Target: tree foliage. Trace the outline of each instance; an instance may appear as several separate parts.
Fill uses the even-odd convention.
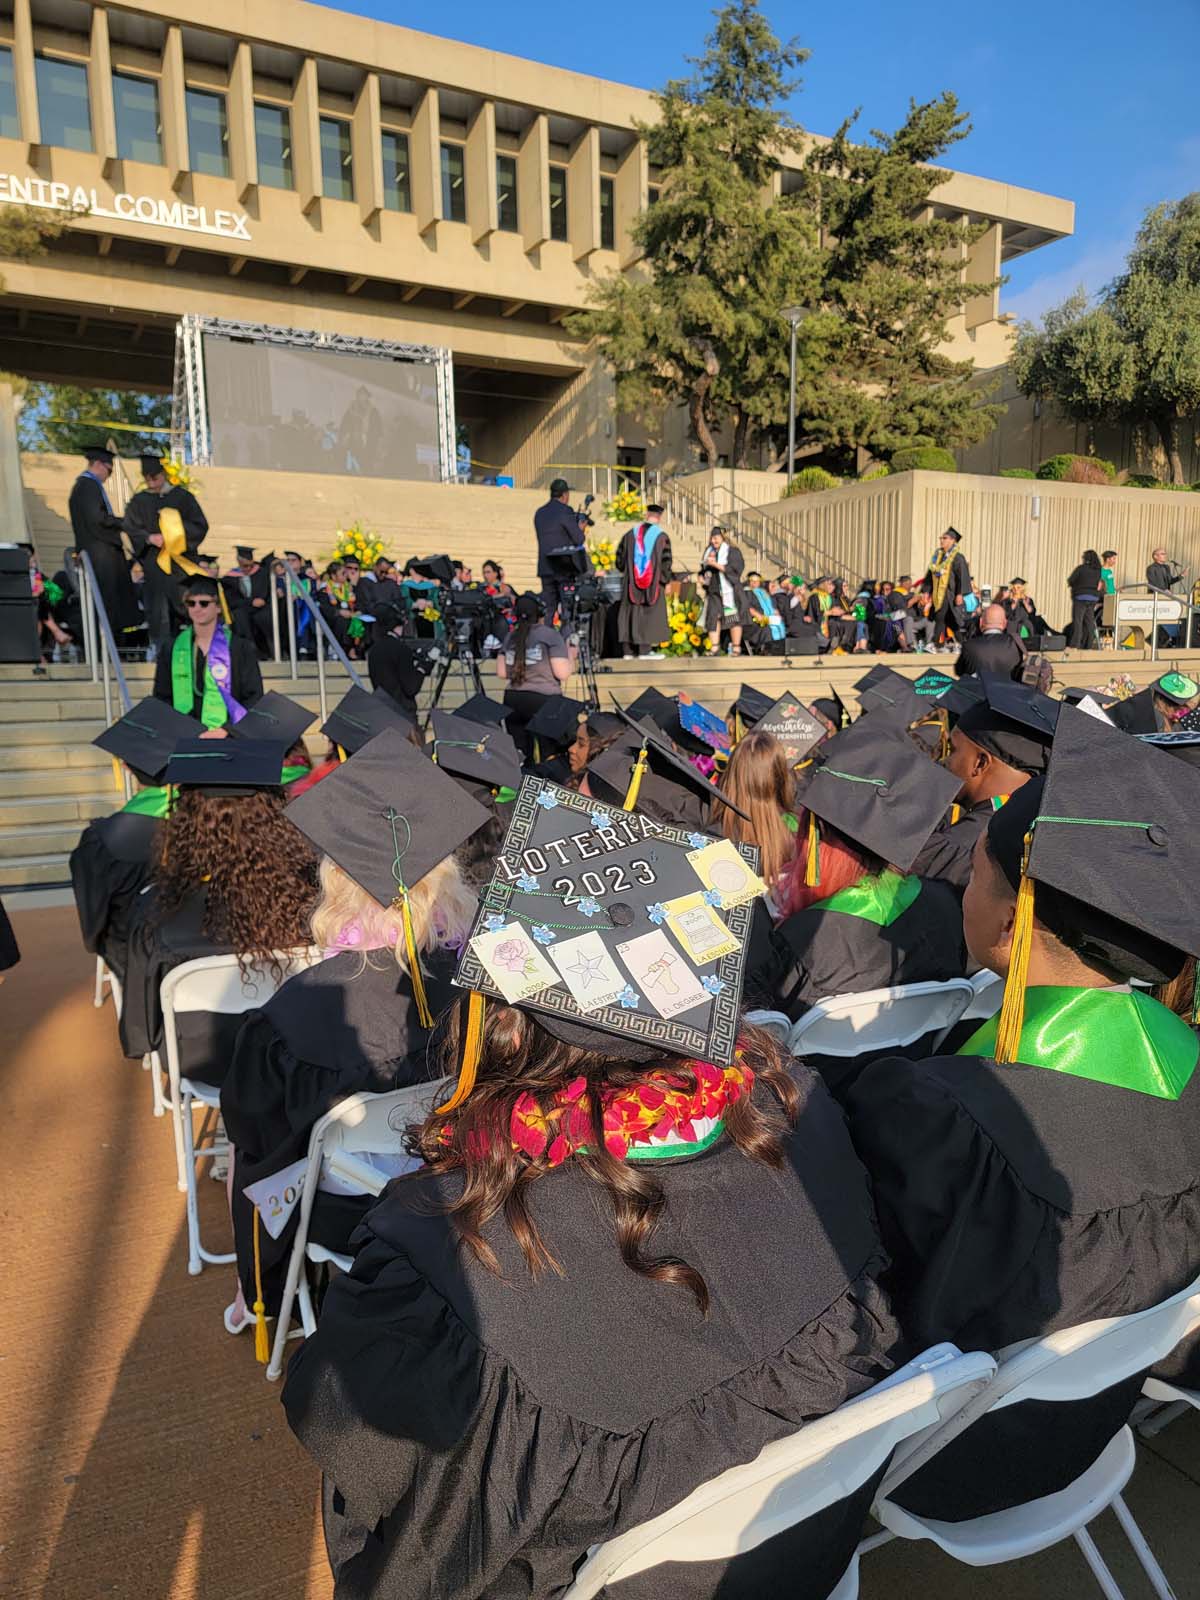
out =
[[[57,211],[15,205],[0,207],[0,258],[27,262],[44,254],[47,244],[60,236],[70,224],[75,214],[68,210]],[[0,293],[5,292],[5,282],[0,274]]]
[[[44,452],[77,453],[86,446],[108,437],[106,431],[114,423],[131,425],[112,430],[124,454],[135,455],[141,448],[164,449],[163,435],[132,430],[165,428],[170,425],[171,403],[169,397],[139,392],[40,382],[28,383],[18,425],[19,442],[23,450]]]

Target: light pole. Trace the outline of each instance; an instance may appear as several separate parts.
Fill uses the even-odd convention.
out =
[[[788,435],[787,486],[790,491],[794,474],[797,334],[798,325],[810,314],[806,307],[790,306],[783,309],[780,314],[790,325],[789,401],[788,410]]]

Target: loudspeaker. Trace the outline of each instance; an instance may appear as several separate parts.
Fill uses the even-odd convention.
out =
[[[28,575],[26,570],[25,580],[27,592],[22,599],[0,599],[0,663],[36,663],[40,658],[36,621],[36,602],[28,590]]]
[[[807,632],[798,637],[789,636],[784,639],[784,656],[806,656],[818,654],[821,641],[819,632],[814,628],[811,632]]]
[[[1028,642],[1028,646],[1031,650],[1042,653],[1060,651],[1067,649],[1067,642],[1066,635],[1060,634],[1047,634],[1045,635],[1032,635]]]
[[[9,546],[0,548],[0,601],[28,599],[31,593],[29,559],[30,552],[27,546]]]

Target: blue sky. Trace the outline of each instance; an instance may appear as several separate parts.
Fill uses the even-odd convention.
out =
[[[1194,82],[1200,47],[1200,0],[1160,0],[1144,10],[1125,0],[1002,0],[1000,4],[936,5],[926,0],[848,0],[837,6],[803,7],[790,0],[765,0],[763,9],[778,34],[795,34],[813,53],[791,111],[812,131],[831,132],[844,115],[861,104],[861,127],[894,128],[904,117],[910,95],[923,100],[951,88],[971,115],[974,129],[948,162],[965,170],[1075,200],[1076,234],[1015,263],[1002,303],[1020,316],[1035,316],[1082,282],[1094,293],[1119,270],[1142,213],[1150,204],[1200,188],[1200,108]],[[517,6],[461,0],[451,7],[428,0],[342,0],[341,8],[521,56],[653,89],[685,71],[683,57],[698,52],[711,21],[710,5],[666,0],[564,6],[547,0],[521,0]]]

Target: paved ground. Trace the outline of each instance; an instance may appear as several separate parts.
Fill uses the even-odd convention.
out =
[[[96,1013],[91,1006],[92,964],[80,947],[73,912],[49,907],[14,913],[25,959],[0,988],[0,1406],[0,1594],[7,1600],[94,1600],[324,1600],[331,1592],[316,1515],[318,1479],[284,1426],[276,1387],[265,1383],[248,1337],[229,1339],[219,1317],[232,1289],[231,1269],[208,1268],[195,1280],[186,1273],[183,1198],[176,1190],[169,1125],[151,1118],[148,1078],[118,1053],[111,1007]],[[1073,1546],[990,1573],[957,1568],[929,1548],[892,1545],[865,1558],[863,1600],[1089,1600],[1098,1593]],[[1200,1598],[1200,1418],[1187,1418],[1145,1447],[1127,1498],[1182,1600]],[[1114,1520],[1106,1515],[1095,1530],[1130,1600],[1150,1600],[1151,1590],[1126,1554]],[[200,1187],[206,1235],[222,1238],[223,1192],[206,1179]]]

